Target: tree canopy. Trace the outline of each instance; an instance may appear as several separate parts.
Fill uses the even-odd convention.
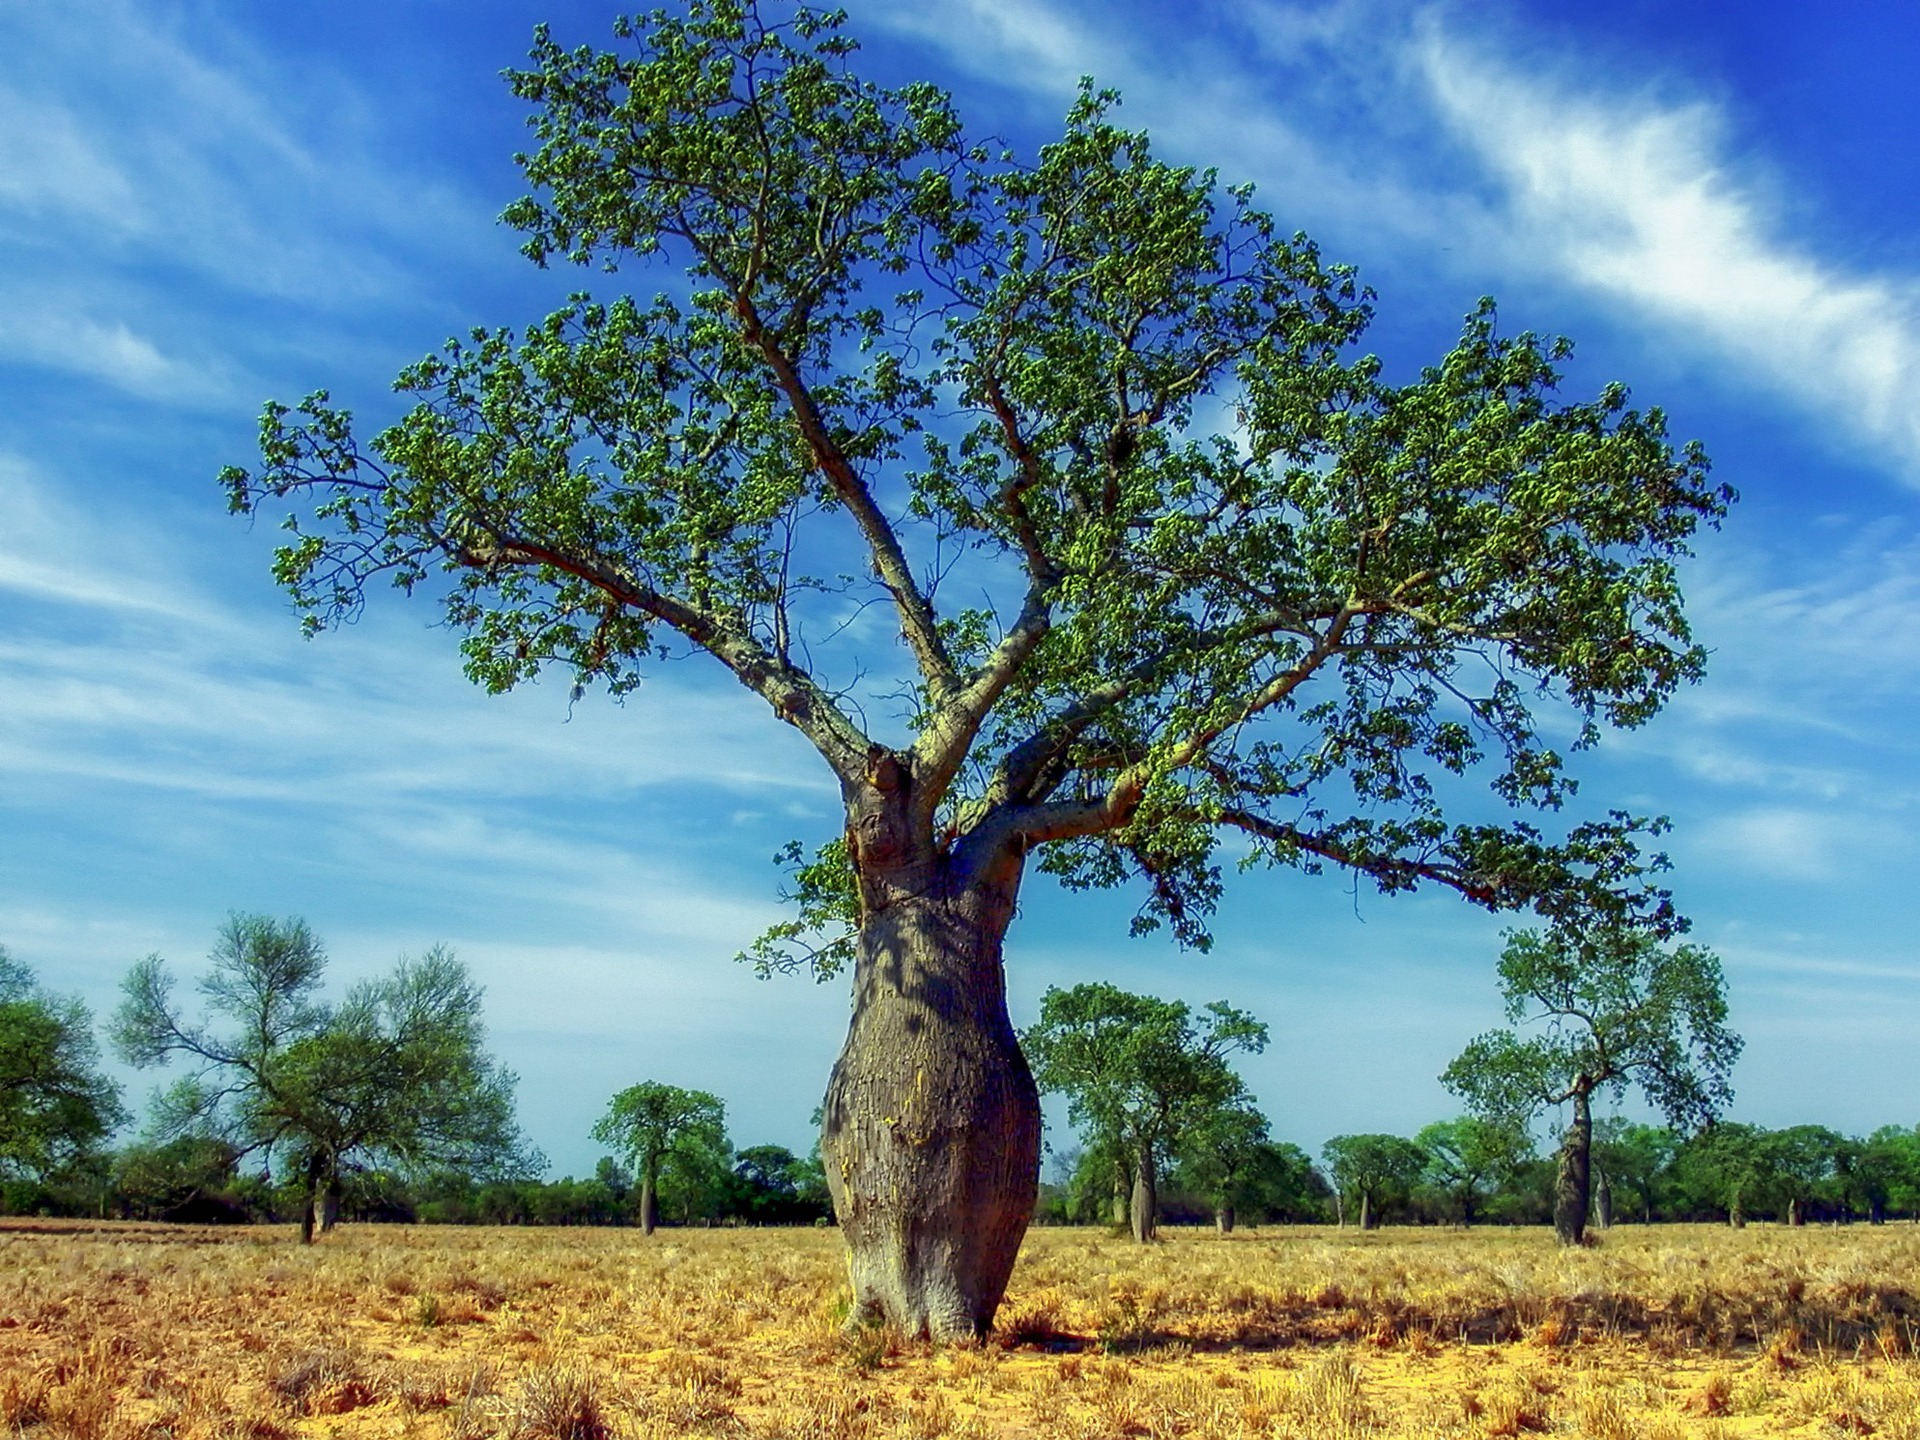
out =
[[[40,1177],[72,1162],[105,1138],[125,1118],[116,1087],[100,1070],[90,1014],[79,1000],[52,996],[40,988],[31,971],[0,947],[0,1177],[10,1173]]]
[[[1342,1205],[1341,1219],[1344,1224],[1346,1202],[1358,1202],[1357,1224],[1364,1230],[1377,1226],[1383,1203],[1405,1193],[1415,1184],[1428,1160],[1424,1151],[1414,1141],[1388,1134],[1368,1133],[1332,1137],[1323,1147],[1323,1159]]]
[[[327,1196],[330,1224],[344,1167],[384,1165],[420,1172],[443,1167],[504,1174],[541,1166],[521,1141],[512,1116],[513,1077],[486,1053],[480,989],[449,950],[437,946],[416,960],[401,959],[390,976],[356,985],[337,1005],[320,1000],[325,951],[304,921],[235,913],[222,925],[199,988],[207,1018],[190,1020],[174,1001],[172,977],[158,954],[139,962],[126,978],[124,1000],[112,1023],[115,1044],[128,1063],[148,1067],[179,1058],[191,1068],[162,1098],[154,1125],[165,1136],[207,1131],[232,1143],[237,1155],[258,1154],[301,1175],[308,1186],[302,1237],[311,1238],[316,1196]]]
[[[1424,1178],[1450,1198],[1462,1226],[1471,1226],[1485,1198],[1534,1156],[1533,1141],[1523,1124],[1509,1117],[1496,1120],[1470,1114],[1426,1125],[1413,1139],[1425,1158]]]
[[[1554,808],[1571,792],[1560,754],[1538,736],[1532,706],[1557,694],[1587,723],[1638,724],[1703,663],[1683,617],[1672,563],[1732,496],[1616,384],[1586,402],[1555,397],[1565,342],[1503,332],[1482,303],[1446,359],[1403,384],[1355,348],[1372,315],[1360,282],[1207,171],[1169,164],[1113,119],[1114,95],[1084,88],[1059,139],[1030,161],[968,137],[945,96],[926,84],[888,91],[858,78],[838,18],[783,6],[698,0],[621,28],[626,50],[564,49],[543,31],[514,91],[536,106],[529,195],[507,209],[532,258],[623,269],[660,255],[682,263],[687,279],[649,298],[580,299],[523,332],[480,328],[401,374],[414,408],[367,443],[325,394],[265,412],[262,468],[224,472],[233,507],[248,513],[292,501],[276,571],[314,630],[353,616],[377,580],[412,590],[434,575],[474,680],[501,691],[551,665],[622,694],[685,641],[717,658],[855,785],[895,729],[930,822],[973,851],[1054,843],[1045,864],[1076,885],[1151,881],[1142,919],[1198,942],[1219,881],[1211,856],[1224,828],[1268,862],[1353,865],[1390,890],[1437,879],[1488,905],[1559,904],[1576,878],[1621,901],[1639,870],[1620,842],[1642,827],[1620,815],[1583,823],[1554,843],[1525,826],[1449,825],[1434,778],[1487,759],[1501,799]],[[893,610],[906,671],[844,618],[871,596]],[[859,704],[860,672],[903,683],[900,706]]]

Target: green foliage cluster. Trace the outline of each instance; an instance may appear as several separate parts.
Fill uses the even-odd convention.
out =
[[[1666,946],[1645,930],[1603,925],[1586,929],[1510,932],[1499,963],[1500,987],[1511,1027],[1476,1037],[1442,1075],[1442,1082],[1484,1114],[1529,1119],[1542,1108],[1635,1086],[1677,1127],[1695,1127],[1709,1122],[1733,1098],[1728,1076],[1743,1044],[1728,1027],[1724,979],[1717,957],[1697,945]]]
[[[101,1073],[90,1014],[78,1000],[50,995],[39,986],[30,970],[0,946],[0,1182],[42,1182],[83,1164],[124,1116],[115,1086]]]

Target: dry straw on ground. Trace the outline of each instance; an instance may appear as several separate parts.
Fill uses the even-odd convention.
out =
[[[934,1440],[938,1437],[1297,1437],[1302,1440],[1571,1435],[1617,1440],[1775,1435],[1920,1437],[1920,1227],[1616,1229],[1598,1249],[1560,1252],[1544,1231],[1266,1230],[1229,1237],[1177,1233],[1147,1249],[1087,1231],[1034,1231],[992,1344],[938,1349],[841,1329],[846,1306],[838,1238],[830,1231],[505,1230],[352,1227],[308,1250],[285,1232],[0,1221],[0,1432],[56,1440],[356,1440],[606,1440],[709,1435],[777,1440]]]

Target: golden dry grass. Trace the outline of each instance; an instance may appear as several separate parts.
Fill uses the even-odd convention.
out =
[[[1147,1249],[1083,1230],[1032,1233],[993,1344],[939,1349],[840,1330],[846,1307],[839,1240],[832,1231],[566,1231],[351,1227],[308,1250],[286,1232],[0,1221],[0,1431],[52,1440],[279,1440],[389,1436],[399,1440],[599,1440],[704,1435],[786,1440],[934,1440],[938,1437],[1296,1437],[1300,1440],[1577,1435],[1609,1440],[1785,1435],[1920,1438],[1920,1227],[1620,1229],[1594,1250],[1558,1252],[1545,1231],[1267,1230],[1228,1237],[1178,1233]]]

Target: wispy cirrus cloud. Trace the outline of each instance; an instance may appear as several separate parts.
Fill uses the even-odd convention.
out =
[[[1920,484],[1920,275],[1874,275],[1824,257],[1793,236],[1764,184],[1745,177],[1733,160],[1726,117],[1707,100],[1661,101],[1575,79],[1564,60],[1559,73],[1509,61],[1483,40],[1463,39],[1430,16],[1414,53],[1438,115],[1481,161],[1495,184],[1513,255],[1617,303],[1634,318],[1681,340],[1688,348],[1792,399],[1848,449],[1855,435],[1912,484]]]
[[[84,380],[142,400],[193,410],[229,405],[262,387],[251,377],[266,357],[289,348],[337,347],[329,316],[434,305],[438,279],[468,259],[491,258],[505,248],[488,204],[428,156],[397,158],[356,125],[365,108],[347,80],[317,67],[290,72],[283,61],[256,53],[212,12],[201,13],[190,32],[178,11],[119,0],[77,0],[63,5],[0,5],[0,206],[0,362]],[[246,315],[263,304],[277,307],[278,323],[263,328]]]
[[[1374,266],[1384,253],[1481,287],[1545,283],[1580,295],[1613,321],[1732,384],[1787,400],[1833,449],[1868,458],[1920,486],[1920,274],[1867,271],[1806,241],[1775,199],[1785,182],[1749,157],[1737,157],[1732,125],[1720,104],[1674,80],[1662,96],[1583,57],[1542,53],[1538,38],[1441,5],[1411,11],[1363,0],[1326,4],[1248,3],[1226,12],[1233,26],[1138,37],[1072,0],[962,0],[938,7],[875,7],[873,21],[940,47],[956,64],[988,80],[1060,95],[1084,72],[1125,89],[1131,117],[1180,154],[1259,180],[1270,204],[1338,237],[1345,257]]]

